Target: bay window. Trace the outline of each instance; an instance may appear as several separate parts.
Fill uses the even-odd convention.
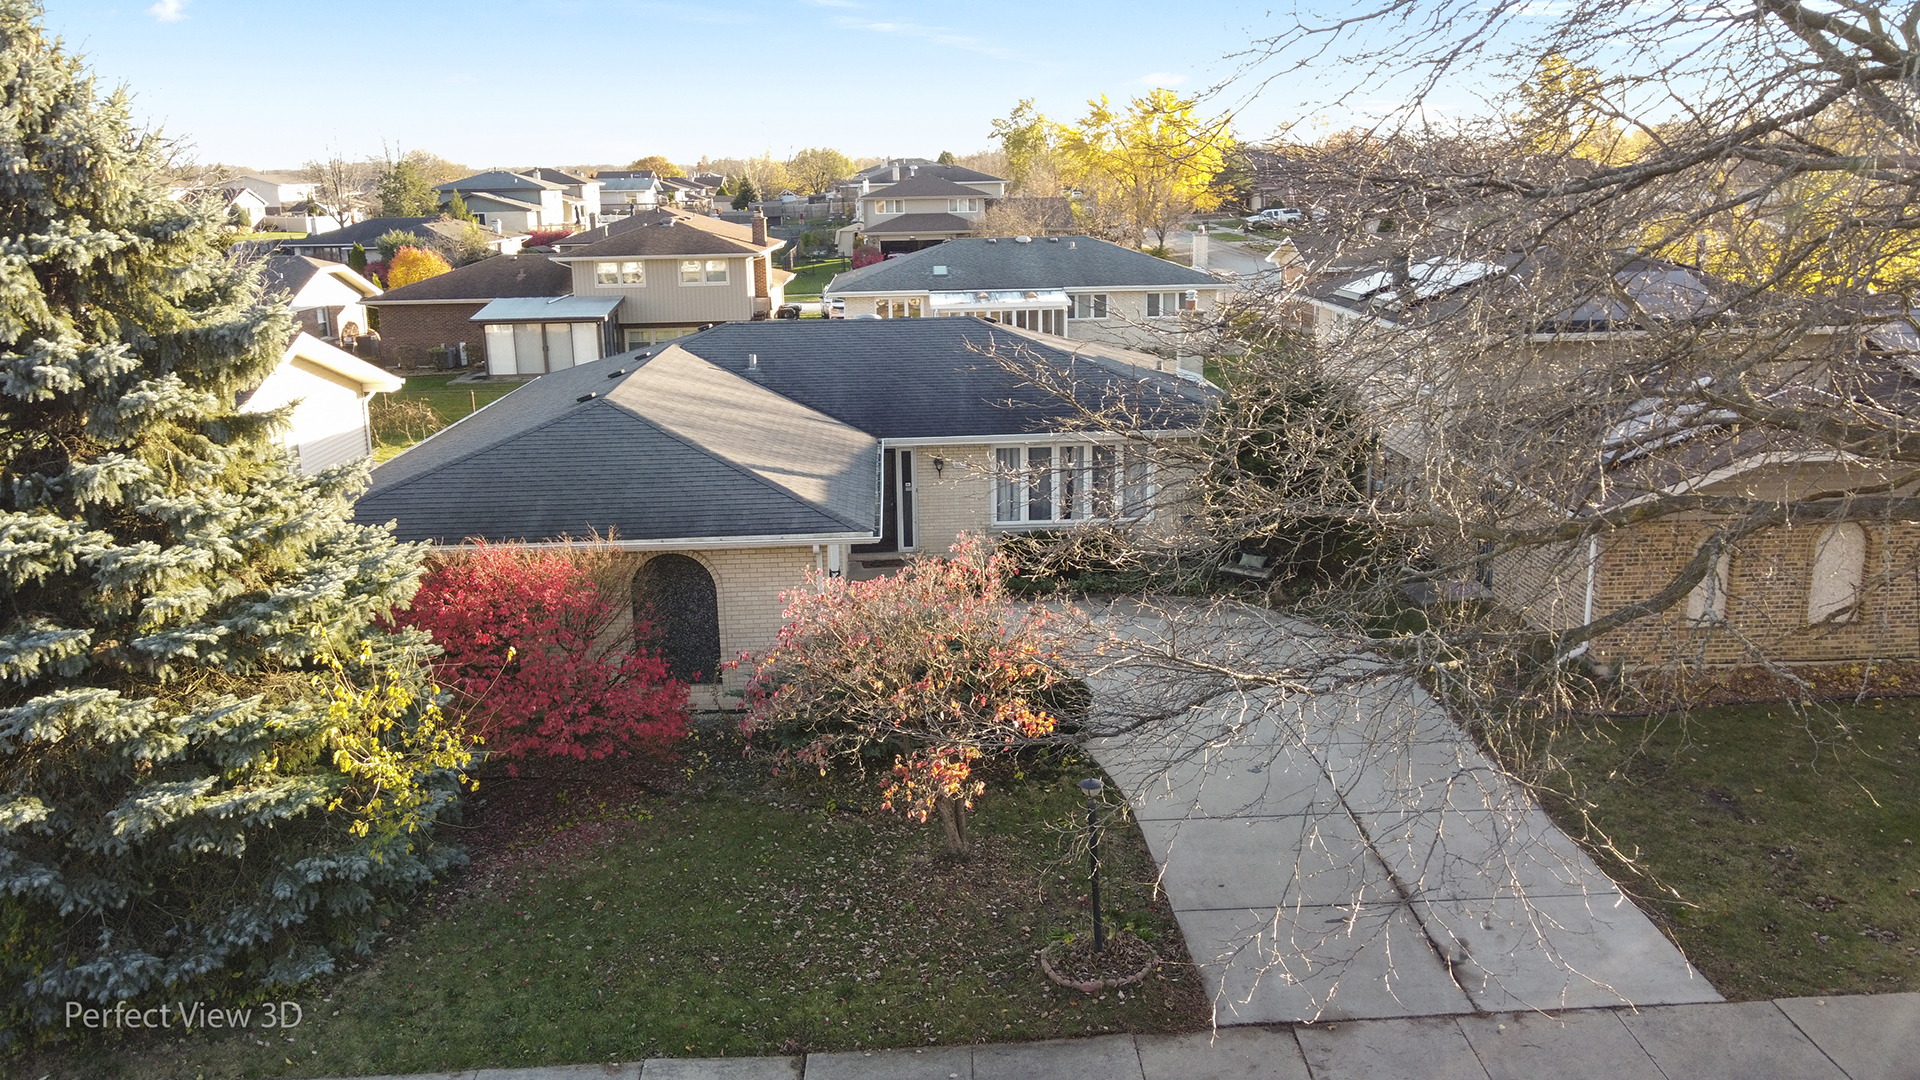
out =
[[[1138,518],[1148,513],[1151,490],[1148,464],[1138,448],[1080,442],[1063,444],[1007,446],[995,448],[993,483],[993,523],[997,525],[1053,524]]]

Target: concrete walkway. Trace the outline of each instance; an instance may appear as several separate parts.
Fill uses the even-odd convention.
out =
[[[1185,1036],[1114,1036],[1031,1043],[746,1059],[659,1059],[633,1063],[434,1074],[417,1080],[1041,1080],[1920,1080],[1920,993],[1730,1004],[1572,1011],[1556,1016],[1533,1013],[1362,1021],[1291,1027],[1238,1027]]]
[[[1325,632],[1259,608],[1124,608],[1101,612],[1094,620],[1117,638],[1089,666],[1096,722],[1137,728],[1091,744],[1096,759],[1123,790],[1155,858],[1193,959],[1209,984],[1218,1024],[1293,1022],[1720,1001],[1720,997],[1650,922],[1520,788],[1508,782],[1415,680],[1361,652],[1341,651]],[[1245,690],[1207,671],[1293,672],[1296,687]]]

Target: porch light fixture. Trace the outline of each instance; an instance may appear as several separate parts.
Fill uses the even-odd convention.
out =
[[[938,476],[943,474],[946,463],[945,459],[941,457],[934,457],[932,462]]]

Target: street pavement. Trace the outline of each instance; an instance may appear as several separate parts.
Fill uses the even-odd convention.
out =
[[[1324,631],[1254,607],[1124,607],[1095,614],[1114,639],[1089,667],[1095,725],[1109,730],[1135,721],[1137,730],[1089,744],[1097,761],[1120,787],[1161,870],[1161,883],[1214,1002],[1216,1024],[1255,1024],[1720,1001],[1717,993],[1594,863],[1479,751],[1448,713],[1403,671],[1333,642]],[[1297,687],[1244,689],[1181,669],[1294,672]]]
[[[431,1074],[405,1080],[1029,1080],[1920,1080],[1920,993],[1736,1003],[1389,1019],[1288,1026],[1240,1026],[1186,1035],[1100,1037],[1042,1042],[737,1059],[656,1059],[640,1062]]]

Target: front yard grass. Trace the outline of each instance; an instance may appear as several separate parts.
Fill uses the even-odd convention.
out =
[[[1574,798],[1547,799],[1549,813],[1576,838],[1583,834],[1583,812],[1634,864],[1597,852],[1600,862],[1666,927],[1693,963],[1731,1000],[1920,990],[1920,702],[1910,699],[1872,699],[1857,705],[1719,707],[1660,717],[1565,723],[1551,737]]]
[[[937,830],[879,811],[873,781],[792,783],[731,759],[731,736],[707,735],[714,765],[688,771],[679,790],[649,794],[623,775],[581,773],[566,781],[494,780],[478,792],[474,864],[395,926],[395,936],[357,970],[292,994],[308,1019],[286,1037],[272,1030],[162,1038],[122,1035],[35,1056],[21,1075],[64,1077],[315,1077],[690,1057],[779,1054],[1206,1028],[1210,1014],[1170,912],[1151,886],[1155,869],[1133,824],[1120,819],[1104,838],[1106,911],[1136,928],[1168,962],[1146,984],[1092,996],[1054,987],[1038,970],[1034,955],[1051,937],[1088,927],[1084,854],[1074,858],[1068,836],[1084,821],[1084,799],[1074,784],[1092,768],[1080,758],[996,780],[975,818],[977,854],[965,864],[940,859]]]

